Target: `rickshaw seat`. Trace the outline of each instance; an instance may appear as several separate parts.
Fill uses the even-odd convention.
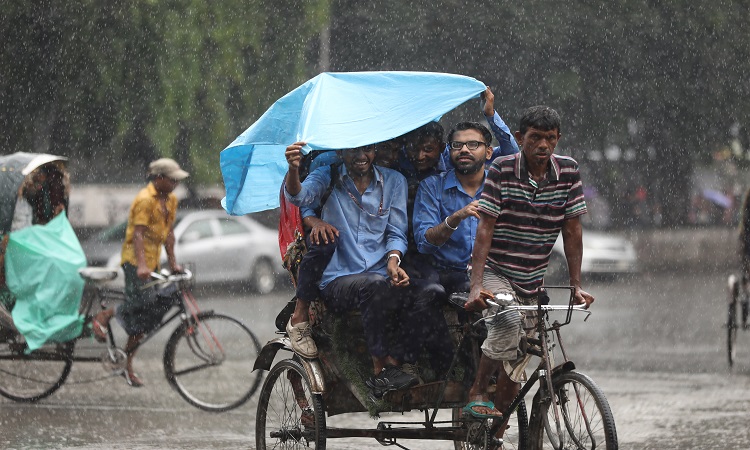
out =
[[[79,274],[84,280],[92,282],[101,282],[110,281],[116,278],[118,274],[117,269],[110,268],[94,267],[86,267],[78,270]]]

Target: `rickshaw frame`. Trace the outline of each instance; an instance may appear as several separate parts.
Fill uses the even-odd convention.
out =
[[[602,440],[597,448],[617,449],[617,440],[614,419],[604,396],[591,379],[575,370],[575,365],[568,357],[561,340],[560,328],[570,323],[574,311],[586,313],[586,319],[591,312],[574,303],[574,289],[569,286],[547,286],[546,289],[570,289],[570,298],[567,305],[507,306],[501,308],[497,315],[520,309],[537,310],[536,338],[528,340],[527,352],[540,358],[539,364],[522,386],[519,393],[502,413],[505,420],[478,419],[457,416],[458,408],[466,404],[466,391],[460,401],[444,401],[446,393],[453,383],[443,380],[431,384],[439,386],[437,399],[430,406],[423,402],[409,403],[420,389],[424,390],[427,384],[387,394],[392,402],[401,401],[402,408],[388,411],[403,412],[418,409],[424,411],[425,421],[417,422],[379,421],[375,428],[325,428],[323,439],[363,437],[374,438],[383,445],[395,445],[406,448],[397,443],[398,439],[452,440],[459,449],[465,444],[474,448],[496,448],[504,442],[494,437],[500,428],[508,425],[508,420],[514,412],[518,412],[519,426],[518,448],[543,449],[545,436],[554,435],[548,439],[560,445],[573,433],[572,426],[562,402],[554,401],[562,390],[558,385],[570,382],[569,378],[578,383],[583,383],[582,389],[576,385],[574,391],[580,406],[581,390],[592,396],[597,408],[594,413],[604,424],[601,429],[592,430],[588,420],[584,418],[585,427],[584,436],[577,438],[584,442],[587,434],[591,441]],[[324,415],[326,410],[328,387],[341,381],[331,379],[338,371],[320,359],[306,359],[294,354],[288,336],[280,331],[283,336],[270,341],[264,346],[255,363],[253,370],[273,370],[291,360],[300,365],[305,371],[311,394],[321,396]],[[465,325],[450,368],[453,368],[467,339],[476,351],[480,343],[471,332],[474,326],[495,316],[476,320],[472,326]],[[261,391],[257,417],[256,430],[266,428],[260,421],[266,414],[263,403],[267,396],[264,392],[273,388],[266,385],[275,381],[269,375]],[[301,441],[305,436],[302,423],[297,431],[285,429],[270,432],[271,437]],[[533,402],[530,420],[525,424],[526,408],[524,399],[534,386],[538,386]],[[453,418],[449,421],[436,421],[438,410],[447,408],[453,409]],[[555,346],[559,346],[563,359],[562,363],[553,366],[551,353]],[[565,311],[565,320],[549,323],[549,311]],[[272,369],[271,366],[279,350],[290,352],[292,357],[281,361]],[[266,437],[256,431],[256,443],[259,450],[266,449]],[[336,413],[357,412],[361,410],[343,411],[336,407]],[[555,334],[554,345],[551,341],[550,333]],[[402,429],[393,426],[408,426]]]

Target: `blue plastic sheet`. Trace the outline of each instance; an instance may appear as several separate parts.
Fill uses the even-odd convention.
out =
[[[73,339],[80,335],[82,330],[83,318],[78,311],[85,283],[78,273],[78,269],[86,266],[86,258],[78,240],[65,214],[61,213],[46,225],[35,225],[10,233],[5,260],[6,280],[8,288],[17,299],[12,312],[13,323],[26,340],[30,352],[49,342],[63,342]]]
[[[437,120],[444,114],[470,99],[478,97],[485,89],[485,85],[473,78],[459,75],[423,72],[358,72],[354,73],[322,73],[280,99],[221,153],[221,165],[226,191],[222,204],[229,214],[238,215],[279,207],[278,193],[288,166],[283,153],[287,145],[298,141],[307,142],[305,151],[345,149],[381,142],[404,134],[429,122]]]

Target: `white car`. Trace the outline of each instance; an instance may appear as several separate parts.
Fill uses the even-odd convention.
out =
[[[583,229],[583,255],[581,268],[582,274],[594,274],[609,275],[638,272],[636,250],[632,243],[624,237],[616,235]],[[552,285],[557,284],[567,284],[569,279],[561,232],[553,247],[549,265],[545,278],[545,283]]]
[[[222,210],[178,211],[174,232],[176,240],[175,247],[175,256],[179,264],[188,265],[194,271],[196,284],[210,284],[234,282],[247,282],[257,293],[266,294],[273,291],[285,270],[281,265],[277,232],[248,217],[242,216],[229,216]],[[110,236],[117,247],[112,249],[106,265],[110,267],[118,267],[120,263],[120,247],[124,239],[124,226],[120,223],[110,230],[118,230],[121,235],[105,230],[101,235]],[[121,273],[112,287],[125,285]],[[163,248],[161,253],[162,267],[166,267],[166,254]],[[87,247],[84,242],[84,252]]]

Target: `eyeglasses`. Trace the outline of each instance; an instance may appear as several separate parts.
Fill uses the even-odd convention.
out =
[[[476,150],[481,145],[487,146],[487,144],[483,142],[477,141],[469,141],[465,142],[455,141],[450,141],[450,148],[453,150],[461,150],[464,145],[470,150]]]

